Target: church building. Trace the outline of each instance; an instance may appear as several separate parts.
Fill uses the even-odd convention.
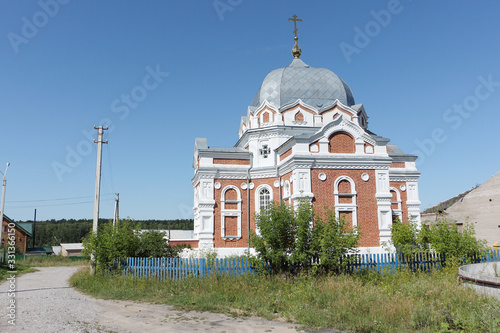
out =
[[[420,224],[420,204],[417,184],[420,175],[415,165],[416,156],[406,154],[389,140],[370,131],[367,113],[362,103],[357,103],[349,86],[333,72],[324,68],[313,68],[302,61],[296,26],[298,19],[294,15],[295,31],[295,44],[292,50],[293,59],[288,66],[272,70],[264,79],[246,113],[241,119],[236,143],[231,147],[210,147],[206,138],[196,138],[193,164],[194,174],[192,181],[194,189],[194,236],[200,248],[215,249],[221,255],[242,253],[248,248],[250,231],[255,229],[255,214],[269,206],[271,201],[282,202],[296,206],[300,200],[307,199],[320,211],[325,207],[335,208],[336,216],[360,228],[362,235],[359,242],[361,252],[377,253],[384,251],[384,243],[390,240],[392,221],[396,217],[405,222],[412,220]]]

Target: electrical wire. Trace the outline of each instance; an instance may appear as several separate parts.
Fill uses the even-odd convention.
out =
[[[46,199],[27,200],[13,201],[7,201],[5,202],[10,204],[13,203],[21,203],[38,202],[57,201],[69,200],[82,199],[89,198],[93,198],[94,196],[92,195],[90,196],[86,196],[74,197],[66,198]],[[112,193],[105,193],[100,195],[102,196],[114,196],[114,194]]]
[[[85,201],[70,203],[49,204],[35,205],[22,205],[24,206],[9,205],[9,209],[29,208],[49,207],[60,206],[67,206],[72,205],[87,204],[94,203],[93,199],[92,201]],[[109,199],[101,199],[100,202],[107,202],[115,200],[111,198]]]

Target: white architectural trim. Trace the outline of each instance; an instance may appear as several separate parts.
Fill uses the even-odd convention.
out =
[[[392,191],[396,193],[396,201],[392,201],[391,199],[391,205],[392,214],[394,217],[394,215],[398,216],[401,222],[403,221],[402,210],[402,203],[400,191],[396,188],[394,187],[390,187],[389,189],[391,193]],[[397,204],[397,208],[395,209],[392,208],[393,203],[394,204]],[[391,198],[392,200],[392,196],[391,194]]]
[[[274,201],[273,200],[273,191],[272,186],[271,186],[267,184],[260,184],[255,191],[255,211],[256,213],[260,213],[260,192],[265,188],[269,191],[270,197],[270,202]]]
[[[261,213],[261,203],[260,199],[262,189],[267,189],[269,192],[270,197],[269,200],[269,204],[271,204],[273,200],[273,191],[272,186],[271,186],[267,184],[261,184],[256,188],[255,193],[255,201],[254,207],[255,205],[255,211],[256,215]],[[260,235],[260,229],[259,229],[256,224],[255,229],[256,235]]]
[[[242,203],[240,190],[236,186],[232,185],[227,185],[221,192],[221,235],[222,239],[227,240],[236,240],[241,238],[242,223],[241,218],[241,205]],[[226,217],[237,217],[237,235],[226,235]],[[235,190],[237,194],[237,200],[226,200],[225,195],[228,190]],[[237,209],[226,209],[226,204],[237,204]]]
[[[357,194],[356,190],[355,183],[350,177],[346,176],[340,176],[335,180],[334,185],[334,195],[335,213],[337,218],[341,218],[340,217],[341,212],[345,212],[348,211],[352,212],[352,221],[353,227],[357,226]],[[341,181],[345,181],[344,180],[349,182],[351,187],[351,193],[340,193],[338,187]],[[340,203],[340,197],[346,197],[351,198],[351,203]]]

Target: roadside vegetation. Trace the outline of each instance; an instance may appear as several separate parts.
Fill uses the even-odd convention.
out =
[[[25,273],[35,272],[37,267],[67,266],[82,266],[90,264],[87,257],[64,257],[60,255],[34,255],[26,256],[18,254],[15,256],[14,267],[9,267],[8,262],[0,265],[0,282],[9,276],[11,271],[15,271],[17,276],[21,275]]]
[[[14,275],[19,276],[26,273],[35,272],[36,270],[29,265],[18,263],[20,264],[16,264],[15,268],[15,272]],[[12,269],[9,269],[7,265],[2,264],[1,266],[0,264],[0,283],[2,283],[6,278],[11,276]]]
[[[217,312],[235,316],[260,316],[268,319],[283,320],[300,324],[309,329],[332,328],[360,332],[500,332],[500,303],[495,299],[480,295],[465,286],[457,276],[457,267],[470,260],[484,249],[484,244],[475,240],[473,227],[467,227],[460,233],[454,224],[444,221],[418,230],[415,224],[394,222],[392,243],[400,256],[410,257],[420,252],[439,251],[445,259],[442,269],[424,272],[416,270],[410,265],[401,267],[396,273],[379,273],[366,270],[348,274],[345,269],[349,260],[346,254],[353,254],[362,231],[335,217],[331,210],[326,209],[320,214],[316,213],[308,203],[301,203],[295,211],[283,204],[274,204],[256,216],[256,224],[260,232],[251,236],[251,244],[256,250],[258,256],[250,258],[256,267],[267,267],[257,273],[237,276],[216,275],[200,278],[190,277],[180,280],[139,279],[121,274],[118,267],[112,267],[112,263],[131,254],[138,256],[176,256],[174,249],[166,247],[162,237],[154,233],[137,237],[128,224],[122,224],[119,228],[104,227],[103,232],[85,240],[87,251],[94,250],[98,259],[97,274],[91,276],[89,268],[82,269],[71,278],[70,284],[79,290],[98,298],[148,302],[175,305],[178,309]]]
[[[93,254],[95,257],[95,264],[97,274],[103,274],[116,271],[121,269],[123,260],[129,257],[178,257],[178,254],[186,247],[180,246],[174,247],[170,246],[165,238],[165,232],[161,232],[157,230],[149,230],[142,232],[138,232],[134,230],[134,223],[126,220],[118,221],[115,227],[111,222],[103,224],[97,233],[90,233],[87,237],[83,239],[83,249],[82,254],[89,257]]]
[[[396,274],[380,275],[368,272],[351,275],[342,274],[338,275],[313,276],[306,274],[295,276],[281,274],[267,275],[217,276],[163,281],[116,276],[91,275],[88,269],[81,270],[71,278],[70,283],[80,291],[98,298],[138,301],[175,305],[178,309],[216,312],[234,316],[258,316],[298,323],[310,329],[330,328],[350,330],[360,332],[500,332],[500,306],[498,300],[479,295],[469,288],[465,288],[457,278],[457,269],[448,268],[430,273],[413,273],[402,271]]]

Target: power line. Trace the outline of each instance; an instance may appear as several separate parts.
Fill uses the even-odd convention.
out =
[[[41,199],[31,200],[11,201],[7,201],[7,203],[21,203],[38,202],[57,201],[69,200],[82,199],[88,198],[92,198],[95,196],[83,196],[79,197],[62,198],[52,199]],[[103,194],[103,196],[114,196],[114,193],[105,193],[107,194]]]
[[[20,206],[12,205],[14,206],[9,205],[9,209],[27,208],[36,207],[46,207],[63,206],[74,205],[85,204],[94,202],[93,200],[91,201],[85,201],[70,203],[49,204],[35,205],[36,204],[30,205],[24,205]],[[109,199],[104,199],[101,201],[109,202],[107,201],[111,201],[115,200],[111,198]]]

